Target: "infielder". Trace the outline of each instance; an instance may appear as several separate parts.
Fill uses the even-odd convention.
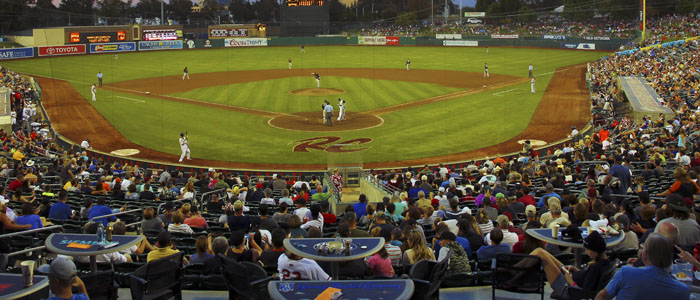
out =
[[[314,75],[316,82],[316,88],[320,88],[320,74],[318,73],[313,72],[310,74]]]
[[[288,67],[290,71],[292,68],[292,62],[291,58],[288,58]]]
[[[333,108],[331,104],[326,100],[326,104],[324,108],[325,112],[326,124],[328,126],[333,126],[332,120],[333,118],[333,113],[332,115]]]
[[[118,55],[116,52],[114,55],[114,59],[117,60],[118,60]]]
[[[488,68],[488,64],[486,62],[484,65],[484,77],[488,78],[489,77],[490,77]]]
[[[531,63],[528,68],[528,75],[529,73],[528,77],[530,78],[533,78],[534,77],[533,74],[533,66]]]
[[[190,78],[188,73],[188,69],[187,66],[186,66],[183,71],[183,75],[182,79],[183,81],[186,77],[189,81]]]
[[[322,103],[322,116],[323,124],[326,124],[325,111],[326,102]]]
[[[410,70],[410,59],[407,59],[406,64],[406,69],[407,71]]]
[[[301,45],[300,53],[305,53],[305,49],[304,45]]]
[[[488,55],[489,51],[488,45],[485,45],[486,52]]]
[[[96,85],[93,83],[91,87],[91,91],[92,99],[93,102],[96,101]]]
[[[104,85],[103,84],[103,76],[102,72],[98,72],[97,74],[98,84],[100,86]]]
[[[182,153],[180,158],[178,162],[182,162],[186,155],[188,161],[189,159],[190,161],[190,150],[188,146],[188,142],[187,137],[185,133],[181,133],[180,136],[179,141]]]
[[[338,98],[339,104],[339,115],[337,119],[338,121],[343,120],[345,120],[346,105],[346,101],[340,98]]]
[[[534,77],[531,77],[531,93],[533,93],[534,95],[535,91],[535,83],[536,81]]]

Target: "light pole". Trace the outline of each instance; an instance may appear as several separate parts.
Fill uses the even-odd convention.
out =
[[[161,25],[165,24],[164,23],[164,0],[161,0]]]
[[[461,26],[462,23],[462,0],[460,0],[459,18],[459,22]]]
[[[435,25],[434,24],[434,11],[433,13],[434,7],[434,0],[431,0],[431,26]]]

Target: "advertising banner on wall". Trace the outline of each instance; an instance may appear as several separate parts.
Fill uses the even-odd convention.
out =
[[[267,39],[265,38],[226,38],[224,44],[225,47],[248,47],[263,46],[267,46]]]
[[[469,46],[474,47],[478,46],[478,41],[458,40],[444,40],[443,42],[443,46]]]
[[[161,50],[174,49],[183,49],[183,40],[172,40],[170,41],[139,41],[139,51]]]
[[[400,40],[398,36],[387,36],[386,39],[386,45],[399,45],[400,41],[399,43]]]
[[[52,56],[65,55],[86,54],[86,44],[75,44],[77,45],[55,46],[42,46],[38,47],[38,56]]]
[[[10,49],[0,49],[0,60],[12,59],[25,58],[29,58],[34,56],[34,52],[33,48],[12,48]]]
[[[561,48],[569,49],[586,50],[595,50],[595,44],[593,43],[561,43]]]
[[[386,45],[386,36],[358,36],[358,44],[363,45]]]
[[[457,40],[462,39],[462,35],[460,34],[436,34],[436,39],[455,39]]]
[[[491,37],[493,39],[518,39],[520,35],[516,34],[492,34]]]
[[[546,39],[553,40],[566,40],[568,36],[564,35],[546,34],[544,34],[543,37],[543,39],[548,40]]]
[[[247,28],[210,28],[209,31],[209,38],[220,38],[241,37],[247,37],[249,33]]]
[[[607,36],[587,36],[583,37],[584,40],[588,40],[603,41],[607,41],[611,40],[611,37]]]
[[[89,50],[90,53],[96,53],[119,52],[123,52],[136,51],[136,42],[125,42],[123,43],[97,43],[89,45],[90,49]]]
[[[486,13],[484,12],[464,12],[464,17],[468,18],[472,17],[476,18],[481,17],[485,17]]]

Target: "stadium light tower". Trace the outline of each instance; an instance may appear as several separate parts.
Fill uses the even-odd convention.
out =
[[[165,24],[164,23],[164,0],[161,0],[161,25]]]
[[[646,40],[645,39],[646,23],[646,0],[642,0],[641,6],[640,16],[642,28],[642,41]]]

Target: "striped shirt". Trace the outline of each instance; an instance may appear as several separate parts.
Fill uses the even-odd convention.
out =
[[[392,265],[396,266],[400,265],[400,262],[402,254],[400,247],[395,246],[390,244],[385,244],[384,247],[388,253],[388,258],[391,259]]]

